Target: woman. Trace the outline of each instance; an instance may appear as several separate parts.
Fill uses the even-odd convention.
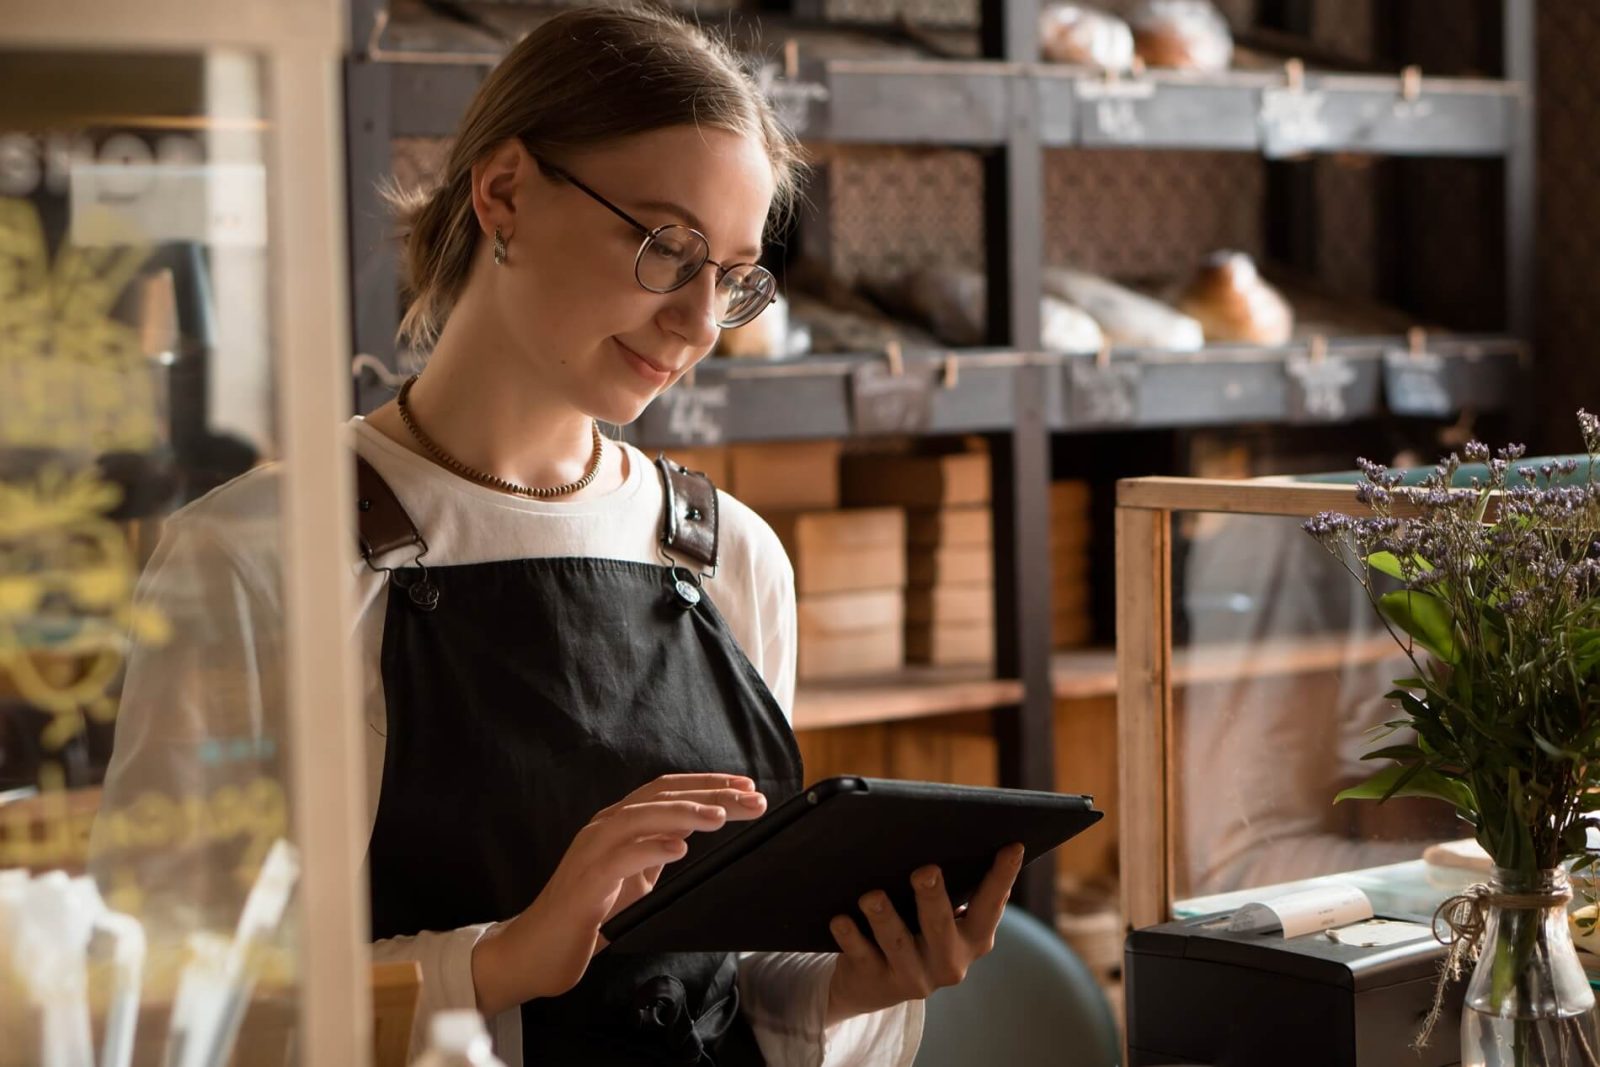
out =
[[[833,923],[840,954],[607,955],[599,925],[651,889],[660,873],[729,822],[751,820],[801,788],[801,766],[787,718],[794,691],[795,627],[791,568],[775,535],[750,511],[705,483],[599,434],[598,422],[626,424],[710,351],[720,329],[750,320],[770,302],[776,283],[757,263],[770,210],[791,198],[797,151],[735,60],[696,30],[665,15],[639,10],[582,10],[555,17],[520,43],[487,79],[466,114],[437,189],[404,202],[412,302],[402,328],[432,353],[394,401],[351,425],[361,471],[365,561],[355,563],[369,729],[370,865],[375,959],[421,961],[424,1011],[474,1005],[490,1017],[502,1056],[514,1064],[910,1064],[921,1031],[920,999],[986,952],[1021,858],[1017,847],[1003,853],[966,916],[955,918],[934,867],[914,875],[923,936],[913,937],[880,891],[861,901],[876,944],[843,916]],[[237,574],[253,571],[237,538],[217,525],[257,512],[275,474],[255,471],[196,503],[171,522],[157,571],[208,551],[235,558]],[[160,730],[135,710],[120,723],[107,803],[126,790]],[[126,708],[172,705],[159,688],[178,673],[152,652],[130,677]]]

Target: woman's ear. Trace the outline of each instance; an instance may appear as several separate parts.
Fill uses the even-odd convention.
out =
[[[525,148],[516,139],[508,139],[473,165],[471,172],[473,209],[484,234],[493,233],[498,227],[508,239],[515,227],[519,183],[534,163]]]

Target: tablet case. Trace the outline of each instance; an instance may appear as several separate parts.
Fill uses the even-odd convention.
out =
[[[1045,854],[1102,819],[1088,796],[841,776],[817,783],[663,880],[651,892],[604,924],[600,930],[616,952],[839,951],[827,925],[835,915],[850,915],[871,936],[856,903],[874,888],[886,891],[912,932],[919,930],[910,874],[925,864],[939,865],[953,905],[966,904],[1004,845],[1019,841],[1026,847],[1025,864]]]

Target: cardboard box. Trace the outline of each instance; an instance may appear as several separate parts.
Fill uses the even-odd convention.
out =
[[[797,678],[801,681],[817,681],[886,673],[898,670],[904,662],[904,599],[900,589],[804,596],[797,601],[798,641]]]
[[[916,551],[907,562],[907,576],[909,584],[915,586],[993,584],[993,552],[989,547],[959,547]]]
[[[900,588],[906,584],[905,515],[898,507],[780,514],[769,516],[769,522],[782,541],[794,567],[797,594],[801,597],[829,593]]]
[[[909,623],[946,624],[980,624],[992,626],[994,621],[994,587],[990,584],[946,585],[909,588],[906,592],[906,618]]]
[[[909,456],[862,454],[846,456],[843,465],[843,493],[845,502],[854,505],[897,505],[916,508],[928,508],[987,504],[991,501],[990,457],[981,453],[961,453],[941,456]]]
[[[791,510],[825,510],[840,507],[840,442],[834,440],[735,445],[728,449],[729,491],[746,505],[761,513]]]
[[[906,656],[909,662],[943,666],[986,664],[993,661],[995,637],[993,624],[951,623],[947,624],[907,623]]]
[[[912,510],[907,517],[907,530],[908,544],[914,548],[921,547],[933,548],[949,546],[990,547],[993,543],[993,525],[991,508],[985,506],[963,506],[929,510]]]

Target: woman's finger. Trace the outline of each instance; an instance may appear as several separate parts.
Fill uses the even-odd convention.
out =
[[[1025,850],[1021,844],[1013,844],[1002,849],[971,899],[967,912],[961,921],[961,929],[970,945],[982,952],[988,951],[1012,887],[1021,868]]]
[[[858,903],[865,914],[879,948],[898,980],[902,989],[912,994],[925,996],[930,991],[916,940],[904,923],[887,894],[881,891],[873,891],[863,896]]]
[[[767,805],[766,797],[761,792],[730,789],[670,791],[655,794],[649,802],[656,802],[668,800],[720,805],[727,811],[730,818],[743,819],[754,818],[765,812]]]
[[[620,882],[652,869],[659,873],[660,868],[683,857],[687,851],[687,844],[683,839],[655,837],[626,843],[607,852],[594,870],[607,882]]]
[[[740,792],[752,791],[756,787],[752,779],[742,775],[707,773],[663,775],[646,783],[598,813],[597,817],[609,815],[621,807],[652,798],[661,793],[677,791],[729,789]]]
[[[939,868],[932,866],[917,870],[911,877],[921,933],[925,946],[924,959],[929,978],[938,987],[954,985],[963,980],[970,960],[970,949],[958,930],[953,910]]]
[[[854,920],[846,916],[836,916],[830,923],[829,929],[843,955],[860,964],[882,964],[883,960],[880,952],[863,934]]]
[[[579,842],[591,841],[600,848],[610,848],[635,839],[657,835],[683,837],[690,833],[711,831],[721,827],[727,822],[727,812],[719,806],[698,804],[691,802],[662,801],[633,804],[623,807],[607,818],[594,820],[580,832]]]

